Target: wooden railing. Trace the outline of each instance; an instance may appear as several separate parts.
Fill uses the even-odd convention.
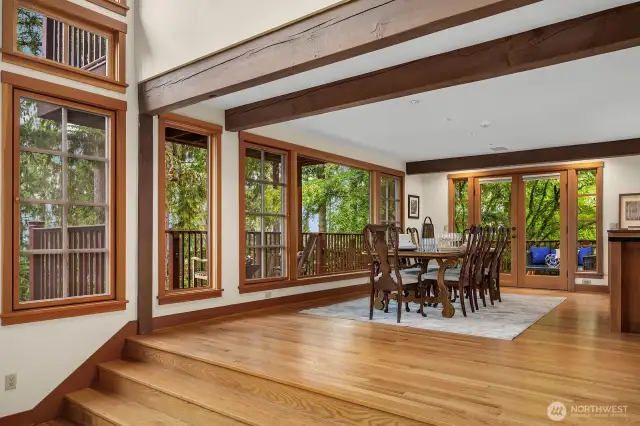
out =
[[[64,50],[66,47],[67,61],[68,65],[95,73],[101,75],[107,75],[107,56],[108,42],[106,37],[69,25],[68,27],[67,43],[64,42],[64,26],[61,22],[51,18],[45,17],[43,24],[43,32],[44,36],[43,45],[43,54],[45,58],[62,63],[65,54]]]
[[[206,261],[207,257],[207,230],[165,230],[165,242],[166,246],[165,251],[165,290],[175,290],[204,287],[208,286],[208,280],[196,278],[194,274],[194,267],[199,271],[206,271],[208,266]],[[193,257],[197,258],[194,263]]]
[[[65,297],[71,297],[103,294],[107,293],[105,253],[70,253],[68,261],[68,279],[66,284],[63,279],[63,258],[61,254],[29,254],[29,285],[28,300],[44,300]],[[105,225],[94,225],[92,226],[68,226],[68,249],[101,249],[106,248]],[[28,222],[29,241],[29,250],[62,249],[62,228],[44,228],[44,222],[34,222]]]
[[[366,255],[361,254],[365,251],[362,234],[358,233],[319,233],[316,245],[310,256],[310,261],[303,276],[311,276],[344,273],[365,270],[367,266]],[[271,271],[280,267],[280,254],[278,249],[262,248],[252,248],[252,246],[276,246],[281,245],[282,234],[278,232],[265,232],[265,242],[261,242],[262,234],[258,232],[247,232],[245,237],[246,259],[247,264],[260,264],[262,260],[262,250],[266,250],[266,277],[280,275],[279,271]],[[302,247],[297,248],[300,253],[308,241],[310,233],[302,233]]]

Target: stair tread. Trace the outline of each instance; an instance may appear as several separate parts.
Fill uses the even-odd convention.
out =
[[[277,418],[279,426],[297,426],[301,425],[318,426],[337,424],[326,418],[309,413],[296,410],[246,393],[242,393],[228,387],[200,379],[174,370],[166,369],[156,365],[141,362],[117,360],[99,366],[100,368],[176,397],[204,408],[252,425],[260,425]]]
[[[122,397],[103,393],[93,389],[89,388],[66,395],[68,399],[82,408],[119,426],[189,426],[187,423]]]

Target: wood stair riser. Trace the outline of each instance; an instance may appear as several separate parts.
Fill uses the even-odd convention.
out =
[[[296,387],[262,378],[248,374],[157,349],[134,342],[127,342],[123,357],[142,362],[154,364],[159,367],[172,369],[196,378],[228,387],[231,391],[235,391],[292,409],[301,411],[327,420],[339,424],[358,426],[377,424],[384,425],[421,425],[425,423],[404,418],[360,405]]]
[[[197,405],[149,387],[119,375],[109,370],[100,368],[98,388],[102,391],[117,394],[150,408],[157,410],[195,426],[209,426],[213,425],[228,426],[243,426],[247,424],[212,411],[208,410]]]
[[[64,409],[63,413],[65,418],[76,423],[78,426],[120,426],[119,424],[113,423],[98,416],[83,407],[68,400],[65,400]]]

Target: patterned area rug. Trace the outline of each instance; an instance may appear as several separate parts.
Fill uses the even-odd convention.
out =
[[[391,300],[388,313],[374,309],[373,322],[377,323],[432,330],[506,340],[512,340],[563,302],[567,298],[563,297],[511,294],[502,294],[502,302],[496,302],[492,307],[487,300],[488,305],[485,309],[479,299],[480,310],[472,314],[466,300],[467,317],[463,317],[459,301],[454,304],[456,312],[454,317],[447,319],[442,317],[440,308],[425,307],[426,319],[417,313],[418,305],[413,303],[408,304],[412,312],[403,311],[400,325],[396,323],[397,304]],[[368,321],[369,305],[369,297],[301,311],[301,313],[360,321]]]

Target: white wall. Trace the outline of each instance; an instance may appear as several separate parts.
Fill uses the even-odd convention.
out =
[[[268,292],[240,294],[238,289],[239,283],[238,265],[240,264],[238,235],[239,219],[239,164],[238,133],[224,131],[222,137],[222,193],[220,199],[222,203],[222,278],[223,296],[219,298],[165,305],[159,305],[157,301],[158,257],[154,256],[153,272],[154,286],[154,298],[153,315],[157,317],[173,314],[265,299]],[[301,132],[285,124],[279,124],[251,130],[256,134],[349,157],[404,171],[404,163],[400,160],[374,153],[356,146]],[[361,284],[367,281],[361,278],[356,279],[273,290],[269,291],[270,297],[279,297]],[[174,111],[175,113],[224,126],[224,112],[201,104]],[[158,163],[156,142],[154,153],[154,164],[156,176],[154,184],[154,193],[157,197],[157,181]],[[158,221],[157,199],[154,199],[154,220]],[[158,244],[157,229],[154,233],[154,247]],[[154,139],[157,143],[157,133]]]
[[[608,248],[606,232],[610,224],[619,222],[619,193],[640,193],[640,156],[629,156],[605,159],[603,171],[603,232],[604,277],[600,279],[590,279],[592,285],[607,285],[608,279]],[[448,197],[448,190],[447,173],[433,173],[435,174],[416,175],[422,177],[422,196],[425,206],[424,214],[432,217],[437,231],[441,230],[448,220],[448,207],[447,203]],[[576,278],[576,283],[582,284],[582,278]]]
[[[341,0],[209,0],[137,0],[139,23],[136,35],[136,43],[138,52],[137,63],[137,76],[140,81],[240,42],[340,2]]]
[[[107,340],[128,322],[136,319],[137,245],[137,112],[137,93],[134,64],[134,13],[132,9],[126,18],[83,0],[72,0],[73,2],[127,23],[128,27],[127,48],[127,80],[130,85],[125,95],[117,93],[0,62],[0,69],[128,101],[126,154],[127,166],[126,220],[127,240],[126,286],[129,303],[126,311],[26,324],[0,327],[0,378],[3,382],[5,374],[18,373],[17,390],[4,392],[4,387],[0,388],[0,417],[31,409],[66,378]],[[0,233],[8,230],[2,229]]]

